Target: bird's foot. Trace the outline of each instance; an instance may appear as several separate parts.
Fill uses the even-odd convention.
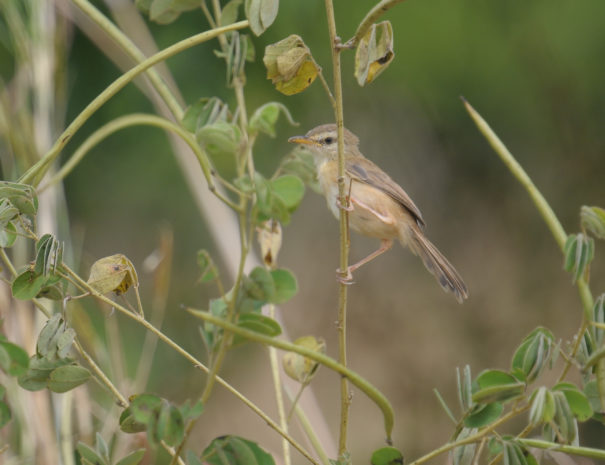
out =
[[[336,201],[336,206],[340,209],[348,212],[352,212],[354,209],[353,205],[350,203],[350,199],[348,197],[347,199],[347,203],[348,204],[344,205],[339,201],[341,200],[337,198]]]
[[[337,281],[343,284],[348,285],[354,284],[352,272],[351,271],[349,266],[344,273],[341,269],[337,269],[336,272],[337,278],[336,276]]]

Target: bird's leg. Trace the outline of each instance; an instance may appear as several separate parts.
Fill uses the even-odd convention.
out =
[[[353,279],[352,273],[363,265],[369,262],[390,249],[394,242],[390,239],[382,239],[380,248],[358,262],[353,265],[347,267],[346,272],[342,272],[339,268],[337,271],[337,280],[344,284],[353,284],[352,278]]]
[[[352,204],[352,200],[351,196],[352,186],[353,179],[351,177],[349,181],[349,186],[348,193],[346,197],[346,205],[342,205],[340,201],[339,197],[337,197],[336,202],[336,204],[338,208],[343,210],[349,212],[353,211],[354,208]]]

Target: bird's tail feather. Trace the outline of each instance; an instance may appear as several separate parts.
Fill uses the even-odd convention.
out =
[[[402,231],[402,235],[401,239],[402,243],[407,244],[412,252],[420,257],[428,271],[435,276],[441,287],[447,292],[452,292],[459,303],[468,297],[468,290],[462,278],[453,266],[429,240],[424,235],[420,229],[416,227],[406,227],[407,231]]]

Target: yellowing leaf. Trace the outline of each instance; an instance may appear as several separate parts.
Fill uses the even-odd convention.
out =
[[[394,59],[393,42],[393,34],[392,27],[389,21],[385,21],[377,24],[373,24],[366,34],[361,38],[357,47],[355,58],[355,76],[360,86],[364,86],[372,82],[390,63]]]
[[[87,283],[101,294],[105,294],[113,291],[117,294],[123,294],[133,285],[138,286],[138,277],[135,269],[131,261],[125,256],[121,254],[117,254],[97,260],[91,267],[90,276]]]
[[[308,358],[293,352],[288,352],[283,357],[282,362],[285,373],[293,379],[303,384],[308,384],[316,372],[320,364]],[[303,336],[294,341],[294,344],[301,346],[319,353],[325,353],[325,341],[318,339],[313,336]]]
[[[272,80],[278,90],[287,96],[301,92],[311,85],[318,75],[319,70],[312,57],[308,48],[300,37],[296,35],[290,35],[290,36],[276,43],[266,47],[263,61],[267,69],[267,78]]]

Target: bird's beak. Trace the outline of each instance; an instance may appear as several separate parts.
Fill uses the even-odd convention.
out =
[[[308,145],[318,145],[315,141],[311,139],[306,136],[293,136],[288,139],[289,144],[290,143],[294,143]]]

